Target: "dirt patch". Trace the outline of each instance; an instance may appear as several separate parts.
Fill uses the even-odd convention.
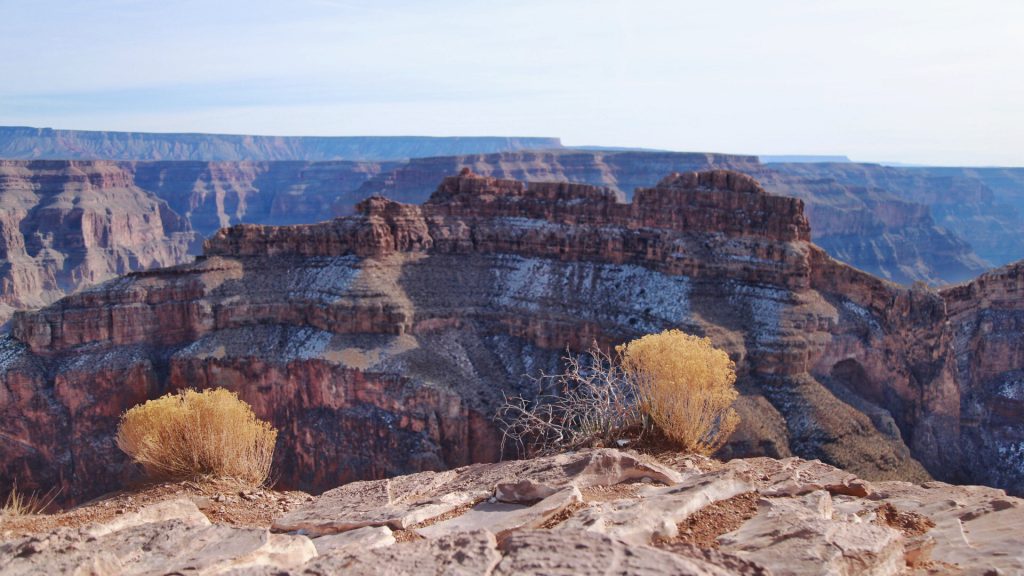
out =
[[[649,453],[657,462],[681,472],[688,473],[696,472],[699,473],[704,473],[716,471],[724,467],[724,463],[718,460],[709,457],[696,454],[689,454],[681,452],[677,450],[660,450]]]
[[[135,512],[146,506],[163,501],[183,497],[190,498],[213,523],[245,527],[269,527],[274,519],[300,505],[312,500],[312,496],[303,492],[281,492],[268,489],[244,487],[235,482],[218,480],[196,482],[188,481],[142,485],[131,490],[109,494],[66,511],[40,515],[0,518],[0,533],[11,536],[50,531],[59,527],[76,528],[95,522],[104,522],[126,513]]]
[[[589,503],[600,502],[605,502],[635,497],[637,493],[643,486],[654,485],[660,486],[661,484],[634,482],[628,482],[607,486],[592,486],[581,489],[581,493],[585,502]]]
[[[564,522],[578,511],[587,507],[587,504],[579,502],[574,502],[545,521],[539,528],[544,529],[553,529]]]
[[[874,520],[879,524],[885,525],[897,529],[906,536],[910,537],[922,535],[935,526],[935,523],[930,519],[917,513],[901,511],[890,503],[884,503],[875,510],[876,519]]]
[[[412,530],[395,530],[391,533],[397,543],[410,542],[426,539],[425,538]]]
[[[461,516],[474,507],[487,499],[482,499],[474,502],[465,504],[442,514],[420,522],[408,528],[408,530],[413,530],[423,528],[448,520]]]
[[[657,538],[653,543],[656,547],[670,548],[675,544],[687,544],[703,548],[718,549],[717,537],[737,529],[745,522],[756,515],[759,496],[756,492],[748,492],[708,505],[677,525],[679,534],[673,538]]]

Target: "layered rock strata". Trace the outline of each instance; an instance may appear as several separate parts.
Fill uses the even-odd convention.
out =
[[[283,485],[319,490],[350,480],[448,468],[496,458],[501,443],[489,418],[504,394],[537,392],[526,376],[559,370],[559,357],[597,341],[605,346],[671,327],[709,336],[738,362],[742,424],[724,453],[817,457],[870,478],[973,480],[983,478],[976,465],[1007,447],[997,442],[978,449],[962,431],[963,372],[956,367],[957,319],[947,314],[945,298],[924,288],[903,289],[837,262],[812,243],[801,200],[769,195],[749,176],[727,171],[673,174],[624,203],[614,190],[562,183],[528,184],[465,173],[445,180],[424,206],[409,206],[375,196],[360,204],[358,215],[315,225],[284,227],[242,225],[222,230],[206,243],[205,256],[192,264],[129,276],[77,293],[42,311],[16,315],[10,337],[0,341],[2,478],[28,486],[61,486],[72,499],[117,486],[133,472],[111,441],[118,413],[144,399],[187,386],[232,388],[281,430],[277,467]],[[982,300],[976,314],[992,308]]]

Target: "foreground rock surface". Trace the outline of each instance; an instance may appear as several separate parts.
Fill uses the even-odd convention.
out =
[[[271,530],[212,524],[188,499],[171,499],[101,523],[64,527],[0,541],[0,562],[4,574],[90,573],[98,575],[155,573],[266,575],[456,574],[479,575],[543,574],[826,575],[1016,574],[1024,570],[1024,501],[991,488],[883,481],[871,483],[824,464],[792,458],[735,460],[724,464],[709,459],[641,456],[609,448],[520,461],[472,465],[438,475],[430,472],[339,487],[276,519]],[[540,501],[498,502],[498,497],[511,480],[556,491]],[[708,510],[726,510],[737,497],[756,498],[758,504],[727,523],[708,522]],[[476,505],[449,505],[476,500]]]

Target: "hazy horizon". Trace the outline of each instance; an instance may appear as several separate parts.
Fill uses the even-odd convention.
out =
[[[265,0],[224,2],[100,0],[87,5],[46,0],[23,4],[0,0],[0,43],[6,56],[0,63],[0,125],[112,131],[329,136],[558,136],[566,146],[604,146],[763,155],[845,155],[856,161],[943,165],[1024,165],[1023,52],[1024,4],[1001,1],[868,1],[693,2],[592,0],[465,2],[300,0],[283,5]]]

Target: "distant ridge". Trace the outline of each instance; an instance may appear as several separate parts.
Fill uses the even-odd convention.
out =
[[[849,163],[853,162],[845,155],[760,155],[759,157],[761,162],[766,164],[777,163]]]
[[[463,137],[389,136],[347,136],[341,137],[228,135],[224,134],[120,132],[67,130],[27,127],[0,127],[0,158],[12,159],[119,160],[279,161],[284,160],[320,161],[335,160],[370,161],[404,160],[409,158],[505,152],[528,149],[556,149],[562,147],[560,139],[544,137]]]

